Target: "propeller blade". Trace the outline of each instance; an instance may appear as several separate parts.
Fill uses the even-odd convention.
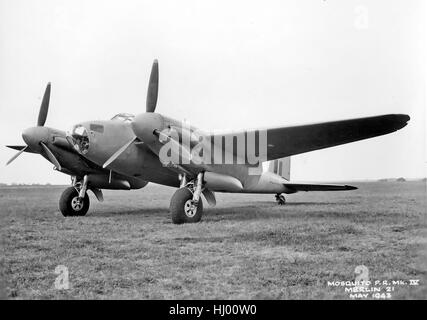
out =
[[[91,190],[94,194],[99,202],[103,202],[104,200],[103,194],[101,189],[96,188],[92,187],[88,190]]]
[[[107,167],[113,162],[129,147],[137,138],[138,137],[134,137],[133,139],[128,142],[119,149],[103,164],[103,168],[105,168]]]
[[[146,112],[155,112],[157,102],[158,94],[159,72],[158,62],[156,58],[153,63],[151,72],[147,94],[146,107]]]
[[[205,188],[202,192],[205,197],[205,198],[210,206],[216,206],[216,200],[214,192],[211,191]]]
[[[11,163],[13,161],[20,155],[29,147],[27,146],[26,146],[22,149],[11,158],[6,164],[7,165]]]
[[[49,105],[50,97],[51,85],[50,81],[47,85],[40,108],[37,124],[37,126],[44,126],[44,125],[46,121]]]
[[[40,144],[43,148],[47,155],[47,156],[52,163],[53,163],[57,170],[61,171],[61,166],[56,158],[49,148],[42,142],[40,142]]]
[[[23,149],[29,147],[26,145],[6,145],[7,148],[8,146],[8,148],[20,151]]]

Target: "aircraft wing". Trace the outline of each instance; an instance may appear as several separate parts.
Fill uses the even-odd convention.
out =
[[[326,184],[319,184],[303,183],[299,183],[287,182],[282,184],[287,188],[286,193],[294,193],[300,191],[343,191],[359,189],[356,187],[348,185]]]
[[[386,115],[320,123],[296,126],[272,128],[267,129],[267,156],[265,160],[272,160],[312,151],[336,146],[365,139],[387,134],[398,130],[404,127],[410,119],[409,115],[399,114],[389,114]],[[230,133],[228,134],[221,134],[221,136],[233,136],[240,133]],[[252,131],[248,130],[243,133],[246,134]],[[252,130],[253,133],[261,130]]]

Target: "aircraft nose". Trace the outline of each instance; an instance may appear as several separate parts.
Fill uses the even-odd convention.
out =
[[[34,150],[38,150],[40,148],[39,143],[42,142],[46,142],[48,136],[48,132],[47,128],[43,127],[33,127],[26,129],[22,134],[23,139],[30,148]]]

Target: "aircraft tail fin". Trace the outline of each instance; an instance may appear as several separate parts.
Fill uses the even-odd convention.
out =
[[[290,162],[291,158],[289,157],[284,157],[286,158],[282,158],[270,161],[268,171],[276,174],[280,176],[289,181],[290,179]]]

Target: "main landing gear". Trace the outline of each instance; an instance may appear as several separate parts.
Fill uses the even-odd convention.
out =
[[[286,200],[284,196],[281,194],[276,194],[275,196],[276,200],[279,205],[284,205],[286,204]]]
[[[171,200],[170,205],[170,210],[173,223],[177,224],[188,223],[195,223],[200,221],[202,216],[203,210],[203,205],[201,195],[203,188],[203,174],[202,172],[197,175],[197,177],[195,180],[187,183],[185,175],[181,176],[181,181],[180,188],[174,194]]]
[[[62,194],[59,201],[59,208],[64,217],[71,216],[82,216],[86,215],[90,205],[89,197],[87,193],[88,178],[85,176],[82,182],[75,182],[75,179],[73,179],[73,186],[66,189]]]

